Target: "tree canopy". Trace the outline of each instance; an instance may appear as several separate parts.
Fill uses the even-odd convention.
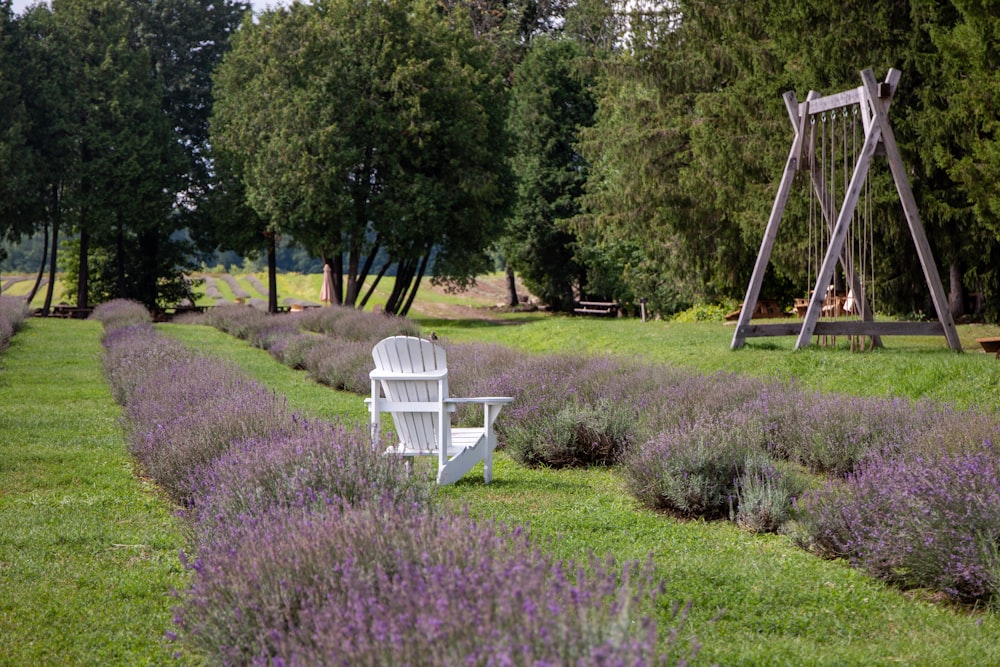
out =
[[[336,302],[353,305],[365,297],[358,292],[366,276],[395,264],[396,286],[384,309],[405,314],[433,256],[435,277],[458,282],[468,281],[487,266],[484,252],[500,229],[492,209],[503,204],[505,178],[502,80],[493,65],[490,44],[474,40],[469,21],[460,7],[444,15],[437,4],[420,0],[391,0],[369,3],[350,0],[328,0],[265,13],[256,24],[245,26],[216,74],[216,106],[212,127],[213,144],[233,163],[245,189],[248,203],[274,233],[289,234],[334,268]],[[381,250],[383,266],[373,266]]]
[[[185,240],[246,255],[296,245],[332,267],[338,302],[363,306],[381,275],[397,277],[385,310],[405,314],[425,277],[461,286],[492,266],[486,253],[498,243],[508,261],[549,305],[563,309],[588,293],[616,299],[626,306],[645,296],[650,310],[666,315],[700,302],[737,301],[744,293],[792,136],[781,93],[834,92],[858,86],[860,69],[903,72],[890,115],[937,262],[946,269],[954,316],[971,309],[992,320],[1000,318],[1000,147],[998,129],[1000,9],[976,0],[900,0],[874,5],[856,0],[784,0],[639,2],[618,0],[318,0],[249,16],[246,2],[201,0],[57,0],[13,16],[9,0],[0,1],[0,239],[12,240],[42,229],[54,277],[56,248],[73,247],[73,260],[61,254],[79,301],[129,295],[152,305],[171,297],[193,249]],[[900,314],[928,312],[926,291],[888,169],[871,173],[879,311]],[[764,294],[788,301],[808,289],[808,198],[790,199],[765,281]]]

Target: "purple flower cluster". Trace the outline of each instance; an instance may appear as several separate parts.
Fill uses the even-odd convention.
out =
[[[274,507],[319,507],[333,504],[345,506],[387,502],[401,505],[427,506],[430,502],[430,486],[423,477],[410,474],[403,459],[383,456],[373,447],[366,429],[318,421],[298,420],[296,429],[287,434],[266,434],[238,441],[208,464],[198,468],[191,477],[195,506],[189,513],[201,541],[207,540],[231,524],[238,524]]]
[[[334,388],[366,394],[369,386],[368,372],[371,368],[371,349],[380,339],[395,335],[415,335],[418,330],[415,324],[404,318],[360,311],[347,307],[331,306],[278,316],[273,316],[254,308],[243,306],[219,306],[199,320],[232,335],[247,340],[255,346],[269,351],[277,359],[290,367],[307,370],[315,380]]]
[[[10,340],[13,336],[22,326],[28,314],[28,310],[23,298],[0,296],[0,350],[5,349],[9,344]]]
[[[960,601],[989,601],[1000,590],[1000,458],[989,441],[980,452],[940,455],[930,460],[920,457],[872,458],[843,481],[831,481],[821,490],[806,496],[799,509],[808,528],[806,545],[829,555],[842,556],[876,576],[906,587],[920,587],[941,591]]]
[[[382,503],[312,512],[295,506],[279,509],[247,521],[230,524],[217,538],[202,545],[198,558],[189,564],[195,576],[177,620],[183,634],[223,664],[348,665],[641,665],[682,662],[693,649],[677,645],[673,656],[656,653],[656,626],[650,619],[635,620],[635,609],[646,608],[659,591],[652,582],[651,567],[628,566],[622,571],[612,563],[592,562],[588,568],[575,567],[547,556],[521,533],[471,521],[470,517],[429,512],[419,507]]]
[[[133,300],[123,299],[115,299],[99,304],[89,318],[100,321],[106,332],[125,326],[147,324],[152,321],[150,314],[144,305]]]
[[[651,613],[660,590],[653,582],[652,568],[595,561],[583,568],[548,556],[519,531],[475,522],[469,516],[445,513],[431,504],[428,479],[412,475],[401,458],[384,456],[372,446],[366,428],[307,421],[287,411],[284,402],[224,364],[195,356],[146,325],[119,327],[106,335],[106,373],[125,403],[124,418],[132,451],[147,471],[185,505],[196,557],[186,563],[193,576],[176,612],[177,635],[213,663],[276,665],[515,665],[620,665],[683,664],[698,648],[678,639],[687,610],[675,614],[676,625],[661,643]]]
[[[120,404],[128,406],[137,387],[146,383],[151,374],[159,369],[170,368],[177,364],[189,362],[195,356],[178,341],[161,336],[148,322],[143,324],[127,325],[110,328],[105,327],[103,340],[104,350],[103,363],[104,375],[110,386],[113,398]]]

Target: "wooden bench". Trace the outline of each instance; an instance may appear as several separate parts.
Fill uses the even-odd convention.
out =
[[[579,315],[612,316],[617,316],[619,313],[619,305],[615,302],[578,301],[575,305],[573,312]]]
[[[976,340],[983,348],[984,352],[995,354],[996,358],[1000,360],[1000,337],[989,337],[987,338],[977,338]]]

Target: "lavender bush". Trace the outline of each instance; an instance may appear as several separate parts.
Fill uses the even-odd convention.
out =
[[[0,350],[5,349],[9,344],[10,340],[13,336],[22,326],[28,314],[27,306],[22,298],[0,296]]]
[[[300,421],[299,428],[288,434],[267,434],[234,443],[228,450],[197,470],[192,478],[193,522],[200,543],[210,539],[220,530],[225,531],[228,525],[241,523],[275,507],[330,504],[353,505],[388,502],[402,506],[430,506],[430,483],[425,476],[412,475],[402,458],[383,456],[380,449],[373,448],[367,427],[336,425],[320,421],[310,422]]]
[[[113,398],[121,405],[129,405],[136,388],[148,382],[150,377],[163,370],[192,360],[195,355],[178,341],[161,336],[149,323],[105,329],[103,341],[104,349],[103,363],[104,375],[109,384]]]
[[[690,425],[680,425],[662,433],[642,446],[633,448],[624,456],[623,467],[629,489],[639,500],[650,507],[668,510],[687,517],[721,518],[728,515],[736,500],[738,483],[745,460],[763,453],[762,430],[756,416],[736,411],[717,416],[707,416]]]
[[[752,532],[777,532],[791,518],[793,501],[802,494],[806,487],[804,479],[763,453],[751,453],[746,456],[735,484],[734,504],[729,517],[739,526]]]
[[[284,400],[247,378],[230,365],[204,358],[191,358],[152,371],[144,382],[135,388],[123,412],[130,450],[150,475],[176,499],[187,502],[191,493],[191,471],[227,451],[234,441],[260,436],[290,433],[295,419]]]
[[[372,346],[383,338],[398,335],[418,335],[419,329],[415,323],[403,317],[397,317],[384,314],[368,312],[345,306],[331,306],[304,312],[300,319],[300,325],[303,329],[332,336],[339,339],[368,342]]]
[[[308,371],[310,376],[318,382],[332,388],[362,394],[370,393],[370,382],[369,373],[373,366],[371,351],[372,343],[365,341],[342,340],[323,338],[321,342],[310,346],[303,352],[303,365]]]
[[[286,507],[235,525],[201,548],[198,559],[189,564],[194,578],[176,617],[181,635],[218,664],[355,665],[641,665],[683,661],[696,649],[673,644],[674,655],[657,655],[656,623],[646,615],[658,590],[651,585],[651,569],[630,565],[621,570],[597,561],[588,569],[554,560],[536,547],[521,533],[474,522],[465,516],[441,515],[386,503],[355,508],[329,507],[320,512]]]
[[[761,393],[747,402],[743,409],[759,416],[766,431],[768,450],[776,457],[800,464],[816,473],[842,475],[852,471],[859,462],[872,455],[899,452],[912,440],[920,425],[909,402],[891,399],[851,397],[804,391],[795,386],[774,384],[765,388]]]
[[[327,341],[325,337],[312,333],[297,333],[274,341],[269,351],[274,357],[289,367],[299,370],[306,370],[306,357],[312,348]]]
[[[97,305],[89,318],[100,321],[106,332],[120,327],[152,323],[152,319],[149,312],[144,305],[134,300],[122,299],[115,299]]]
[[[219,305],[206,312],[202,319],[205,323],[238,338],[247,339],[251,328],[259,326],[265,322],[271,317],[268,313],[243,305]]]
[[[824,489],[806,496],[799,511],[804,530],[798,537],[801,544],[828,556],[842,556],[875,576],[906,587],[925,587],[944,592],[958,601],[994,600],[1000,585],[1000,457],[988,440],[977,453],[940,455],[934,459],[877,457],[865,463],[844,481],[830,481]]]

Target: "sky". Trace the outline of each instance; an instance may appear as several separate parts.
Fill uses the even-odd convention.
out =
[[[250,4],[255,11],[261,11],[265,9],[269,6],[276,6],[288,4],[288,0],[251,0]],[[19,14],[27,7],[34,4],[37,4],[38,0],[13,0],[13,9],[15,14]]]

